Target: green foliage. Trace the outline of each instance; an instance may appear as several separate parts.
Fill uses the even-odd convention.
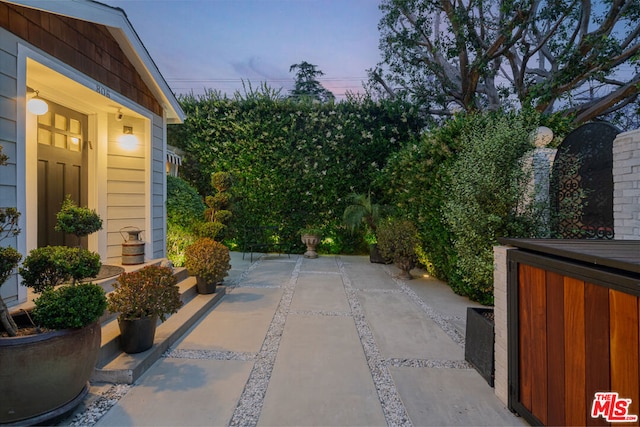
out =
[[[95,322],[104,312],[107,304],[104,290],[98,285],[91,283],[84,283],[74,286],[63,286],[55,289],[48,288],[35,300],[34,320],[38,325],[50,329],[80,328]]]
[[[386,101],[376,102],[368,98],[352,98],[339,103],[314,104],[293,102],[276,98],[262,89],[243,98],[227,99],[213,93],[197,98],[190,96],[181,98],[181,105],[188,116],[183,125],[169,126],[168,134],[171,144],[178,146],[186,152],[184,165],[182,169],[183,176],[197,188],[200,194],[210,194],[211,173],[224,170],[233,175],[233,217],[224,239],[235,238],[240,248],[244,245],[241,227],[273,225],[282,230],[282,241],[291,244],[286,250],[293,252],[303,249],[297,232],[311,219],[324,230],[325,239],[318,250],[352,252],[359,242],[351,236],[343,225],[341,215],[348,203],[344,196],[355,192],[367,194],[390,154],[399,149],[404,141],[411,140],[425,124],[418,116],[417,110],[405,103]]]
[[[209,283],[221,283],[231,267],[229,250],[225,245],[210,238],[201,238],[186,248],[185,255],[185,265],[191,275],[201,277]]]
[[[316,69],[317,66],[304,61],[299,64],[293,64],[290,68],[290,72],[295,71],[296,73],[294,88],[290,93],[290,98],[297,101],[331,102],[335,100],[335,96],[328,90],[322,86],[316,78],[325,74],[320,70]]]
[[[186,181],[180,178],[171,176],[167,176],[167,200],[166,204],[167,210],[167,224],[170,231],[175,226],[189,230],[194,224],[203,220],[205,206],[202,198],[194,187],[190,186]]]
[[[172,268],[149,265],[140,270],[121,274],[114,285],[114,291],[108,295],[108,310],[114,313],[118,313],[121,318],[129,320],[157,315],[163,322],[168,314],[176,313],[182,304],[176,278],[173,274]]]
[[[223,223],[219,222],[203,222],[198,224],[195,228],[195,234],[199,237],[204,237],[212,239],[215,239],[222,234],[226,227]]]
[[[78,207],[72,199],[70,195],[67,195],[62,205],[61,210],[56,214],[57,222],[54,230],[67,233],[74,234],[79,237],[88,235],[102,229],[102,220],[96,212],[85,207]]]
[[[443,213],[453,236],[453,246],[457,255],[456,269],[462,280],[451,285],[461,287],[456,290],[484,304],[491,304],[493,300],[493,248],[499,237],[536,237],[542,230],[540,221],[543,217],[539,208],[532,202],[536,199],[528,185],[532,176],[524,163],[525,154],[533,149],[530,140],[530,135],[536,125],[526,115],[492,114],[485,117],[488,122],[485,126],[469,129],[461,135],[462,147],[458,157],[448,169],[449,184]]]
[[[101,265],[100,256],[96,253],[78,247],[49,246],[33,249],[25,259],[19,271],[23,279],[23,285],[31,287],[36,292],[41,292],[71,280],[76,281],[95,276],[99,273]]]
[[[377,228],[377,239],[378,249],[382,257],[396,264],[398,267],[407,272],[413,268],[417,262],[416,249],[419,245],[419,241],[416,227],[411,221],[405,220],[392,219],[392,220],[384,222]]]
[[[640,13],[640,2],[633,0],[581,2],[492,0],[459,2],[422,0],[382,0],[380,6],[382,17],[379,24],[382,62],[369,73],[371,89],[389,96],[412,99],[428,113],[445,117],[458,108],[467,111],[496,111],[501,108],[523,108],[528,105],[541,112],[560,110],[579,124],[627,106],[640,92],[639,77],[636,66],[640,35],[637,24]],[[579,96],[588,88],[592,89],[588,97]],[[544,38],[530,35],[544,33]],[[624,75],[628,78],[618,79],[615,75]],[[543,51],[545,60],[539,60]]]
[[[18,251],[11,247],[0,247],[0,286],[7,280],[19,263],[22,258],[22,256]]]
[[[16,208],[10,208],[0,208],[0,241],[6,238],[18,235],[21,231],[18,226],[18,222],[20,215]]]
[[[168,226],[167,237],[167,258],[172,261],[173,265],[177,267],[183,267],[185,260],[185,251],[187,247],[197,240],[197,235],[187,229],[174,225]]]
[[[215,189],[220,193],[228,191],[232,185],[232,178],[230,174],[225,172],[218,171],[212,174],[211,179],[211,186]]]

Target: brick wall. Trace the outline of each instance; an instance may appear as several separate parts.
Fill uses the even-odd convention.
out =
[[[108,29],[104,26],[32,9],[8,4],[0,2],[0,26],[106,86],[141,105],[162,117],[162,108],[110,33]]]
[[[619,134],[613,143],[613,179],[614,185],[613,206],[615,238],[625,240],[632,239],[636,240],[640,239],[640,129]]]

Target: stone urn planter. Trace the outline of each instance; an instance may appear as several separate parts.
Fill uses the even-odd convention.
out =
[[[494,385],[494,324],[495,324],[493,316],[494,310],[490,308],[482,308],[468,307],[467,312],[465,340],[465,360],[471,364],[489,384],[492,388]]]
[[[96,365],[101,341],[101,325],[96,322],[88,326],[77,329],[67,329],[26,336],[0,338],[0,420],[0,424],[42,425],[71,411],[81,402],[88,392],[88,382]]]
[[[302,234],[301,239],[302,243],[305,244],[307,249],[304,255],[305,258],[309,258],[311,259],[318,258],[318,255],[316,251],[316,247],[319,243],[320,239],[319,235],[315,234]]]

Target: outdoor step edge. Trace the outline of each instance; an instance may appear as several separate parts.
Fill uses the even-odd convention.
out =
[[[101,347],[96,366],[104,366],[120,354],[119,340],[120,332],[117,320],[117,314],[112,314],[102,321],[101,338]],[[197,294],[197,290],[195,278],[191,277],[187,277],[178,283],[180,288],[181,298],[185,307]]]
[[[218,286],[214,294],[198,295],[189,302],[185,307],[158,326],[153,347],[145,352],[134,354],[121,353],[103,367],[94,369],[92,381],[101,382],[132,384],[177,341],[208,311],[220,301],[226,292],[226,286]]]

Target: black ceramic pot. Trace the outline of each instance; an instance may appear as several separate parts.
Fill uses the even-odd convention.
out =
[[[120,339],[121,349],[125,352],[130,354],[139,353],[147,350],[153,346],[156,327],[158,320],[158,316],[149,316],[144,318],[134,319],[126,319],[118,318],[118,323],[121,334]]]

